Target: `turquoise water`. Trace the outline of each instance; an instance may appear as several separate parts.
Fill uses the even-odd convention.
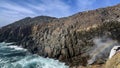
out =
[[[16,45],[11,45],[11,43],[7,43],[3,42],[4,43],[0,43],[0,68],[69,68],[69,67],[65,65],[66,64],[60,62],[57,60],[50,59],[48,58],[44,58],[34,54],[29,53],[27,50],[20,47],[14,46]]]

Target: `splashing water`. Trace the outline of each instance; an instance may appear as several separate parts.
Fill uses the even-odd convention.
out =
[[[98,58],[101,58],[105,60],[108,58],[108,55],[109,55],[110,51],[112,49],[113,46],[118,45],[117,41],[110,39],[110,38],[102,37],[102,38],[94,38],[93,42],[95,43],[95,47],[93,47],[92,51],[89,53],[91,57],[91,59],[90,60],[88,60],[88,64],[93,64]],[[103,57],[105,57],[103,58]],[[104,58],[105,58],[105,59]]]
[[[0,68],[69,68],[69,67],[65,65],[66,64],[60,62],[57,60],[50,59],[48,58],[44,58],[34,54],[29,53],[27,50],[20,47],[18,47],[14,45],[9,45],[12,43],[6,43],[2,42],[4,43],[0,43]]]

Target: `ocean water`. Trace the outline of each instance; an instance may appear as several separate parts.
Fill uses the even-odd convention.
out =
[[[26,49],[10,44],[12,43],[7,43],[4,42],[0,43],[0,68],[70,68],[67,66],[63,63],[62,63],[57,60],[52,59],[48,58],[44,58],[39,56],[38,55],[29,53]]]

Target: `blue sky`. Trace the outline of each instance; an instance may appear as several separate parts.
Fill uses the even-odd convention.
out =
[[[120,0],[0,0],[0,27],[11,23],[20,19],[27,17],[33,17],[43,15],[55,17],[59,17],[57,18],[69,16],[78,12],[87,11],[85,10],[90,10],[103,7],[115,5],[119,3],[120,3]]]

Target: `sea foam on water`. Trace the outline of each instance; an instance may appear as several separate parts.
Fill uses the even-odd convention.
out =
[[[58,62],[60,61],[56,60],[48,58],[44,58],[35,54],[32,54],[30,53],[25,49],[24,48],[13,45],[11,45],[8,43],[2,42],[4,43],[0,43],[0,68],[70,68],[64,64],[66,63]]]

